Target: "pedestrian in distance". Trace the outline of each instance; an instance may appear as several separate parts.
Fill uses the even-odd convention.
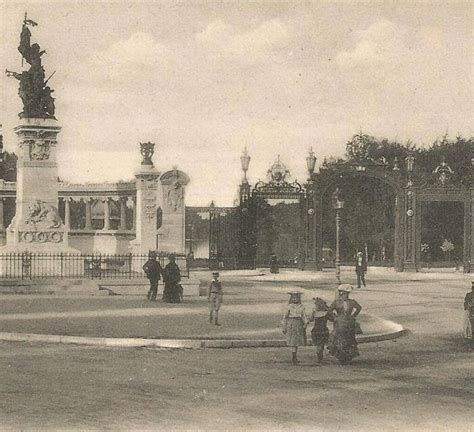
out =
[[[471,291],[466,294],[464,301],[464,313],[463,332],[463,336],[467,343],[472,345],[473,341],[473,335],[474,313],[474,282],[471,282]]]
[[[366,286],[365,275],[367,271],[367,262],[365,257],[362,251],[358,251],[356,257],[356,265],[355,270],[357,277],[357,288],[361,288],[361,282],[365,288]]]
[[[157,256],[156,252],[150,250],[147,262],[143,266],[143,270],[150,283],[150,287],[147,295],[147,299],[151,301],[156,301],[158,290],[158,285],[160,280],[163,273],[163,270],[158,261],[156,260]]]
[[[286,337],[287,346],[292,347],[292,364],[298,364],[297,356],[298,346],[306,346],[306,329],[308,321],[303,304],[301,302],[301,292],[294,291],[288,293],[290,296],[289,303],[282,322],[283,328],[282,330]]]
[[[309,321],[314,323],[311,333],[311,337],[313,344],[316,348],[317,354],[317,358],[318,364],[322,362],[324,354],[324,350],[329,338],[329,329],[327,325],[328,321],[334,321],[333,314],[329,312],[329,307],[323,299],[318,297],[314,298],[314,307],[310,317]]]
[[[270,273],[275,274],[279,273],[279,264],[278,259],[275,253],[272,253],[270,259]]]
[[[223,291],[221,282],[218,280],[219,276],[219,272],[213,272],[212,275],[213,277],[209,286],[208,293],[208,301],[210,309],[209,322],[212,323],[213,321],[216,326],[220,325],[218,321],[218,315],[223,299]]]

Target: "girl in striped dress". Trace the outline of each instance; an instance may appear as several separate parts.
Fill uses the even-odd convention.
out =
[[[298,346],[306,346],[306,329],[308,322],[304,307],[301,302],[301,292],[295,292],[289,292],[290,296],[289,303],[283,319],[283,332],[286,337],[287,346],[292,347],[292,364],[298,364],[297,356]]]

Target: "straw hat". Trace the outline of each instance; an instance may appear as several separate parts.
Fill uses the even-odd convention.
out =
[[[341,292],[345,292],[349,293],[353,290],[353,286],[349,284],[342,284],[338,286],[338,291]]]

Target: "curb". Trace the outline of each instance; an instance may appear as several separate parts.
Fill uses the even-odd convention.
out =
[[[185,349],[220,348],[222,349],[235,348],[273,348],[286,347],[286,342],[283,340],[248,340],[240,339],[236,340],[202,339],[160,339],[126,338],[88,337],[39,334],[13,333],[0,332],[0,341],[19,342],[72,344],[108,347],[139,348],[137,347],[162,348]],[[369,343],[395,339],[407,335],[410,331],[403,329],[390,333],[361,336],[357,337],[358,343]]]

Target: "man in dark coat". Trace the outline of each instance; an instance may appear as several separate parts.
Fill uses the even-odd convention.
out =
[[[150,250],[148,261],[144,264],[143,269],[146,275],[150,282],[150,288],[147,295],[148,300],[152,301],[156,301],[157,294],[158,290],[158,284],[162,274],[163,274],[163,270],[160,265],[156,258],[157,257],[156,252]]]
[[[367,262],[363,252],[359,251],[357,252],[356,261],[356,265],[355,270],[357,277],[357,287],[360,288],[362,283],[365,288],[366,286],[365,278],[365,274],[367,271]]]

